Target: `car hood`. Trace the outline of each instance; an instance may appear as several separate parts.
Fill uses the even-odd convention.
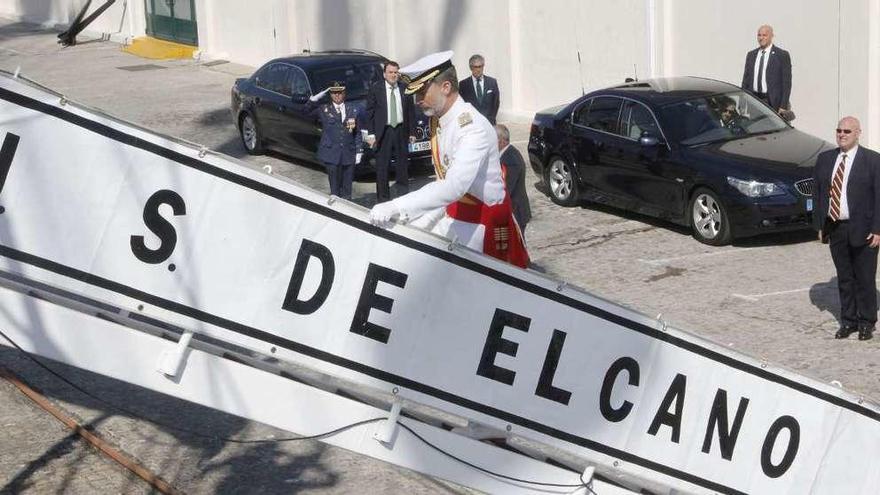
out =
[[[748,165],[752,168],[756,166],[768,171],[793,172],[800,174],[814,166],[817,155],[824,150],[834,148],[831,144],[821,139],[792,128],[773,133],[753,136],[695,147],[689,150],[694,158],[722,160],[728,163],[733,162]]]

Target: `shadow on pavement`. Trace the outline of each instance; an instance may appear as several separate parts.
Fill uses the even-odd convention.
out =
[[[0,365],[7,367],[52,400],[73,404],[77,411],[70,411],[69,405],[63,407],[75,415],[89,415],[80,421],[88,430],[103,430],[101,434],[114,443],[113,429],[125,431],[124,444],[115,446],[137,459],[163,459],[161,467],[149,466],[168,482],[184,489],[188,480],[214,476],[217,480],[214,491],[218,493],[234,493],[248,486],[250,491],[262,491],[270,493],[295,492],[300,490],[333,487],[339,480],[339,474],[328,468],[323,458],[327,452],[327,446],[316,441],[277,441],[296,435],[107,377],[42,358],[36,359],[89,394],[84,394],[44,370],[16,350],[0,346]],[[78,436],[71,434],[22,468],[0,491],[4,493],[18,493],[32,484],[31,477],[76,447]],[[268,439],[272,441],[228,449],[230,438],[241,440]]]

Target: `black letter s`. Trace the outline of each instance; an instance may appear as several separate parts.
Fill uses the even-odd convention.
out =
[[[161,263],[170,257],[176,245],[177,237],[174,227],[160,215],[158,209],[163,203],[171,206],[174,216],[186,215],[186,209],[184,201],[176,192],[169,190],[159,190],[148,199],[143,212],[143,220],[148,229],[160,239],[160,247],[154,251],[145,246],[143,236],[137,235],[131,236],[130,243],[133,254],[142,262],[153,264]]]

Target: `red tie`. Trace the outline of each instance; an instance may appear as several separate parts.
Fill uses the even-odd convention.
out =
[[[843,154],[839,165],[834,175],[831,186],[830,195],[829,217],[834,221],[839,220],[840,214],[840,206],[841,194],[843,186],[844,175],[846,166],[846,161],[847,155]]]

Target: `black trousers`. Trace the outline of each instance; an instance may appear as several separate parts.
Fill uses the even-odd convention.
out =
[[[355,166],[354,164],[332,164],[324,162],[324,165],[327,171],[331,194],[344,199],[351,199],[352,193],[353,174]]]
[[[829,245],[833,262],[837,272],[841,314],[840,322],[842,326],[853,327],[873,327],[877,320],[876,274],[878,257],[878,249],[869,247],[864,239],[854,239],[859,245],[855,246],[851,245],[851,236],[860,234],[853,232],[848,221],[828,221],[825,228],[829,230]]]
[[[399,196],[409,192],[408,179],[409,158],[408,151],[408,136],[405,130],[405,126],[401,124],[395,127],[386,126],[383,133],[382,139],[378,146],[375,159],[376,171],[377,202],[391,200],[391,195],[388,178],[391,160],[395,162],[395,195]]]

